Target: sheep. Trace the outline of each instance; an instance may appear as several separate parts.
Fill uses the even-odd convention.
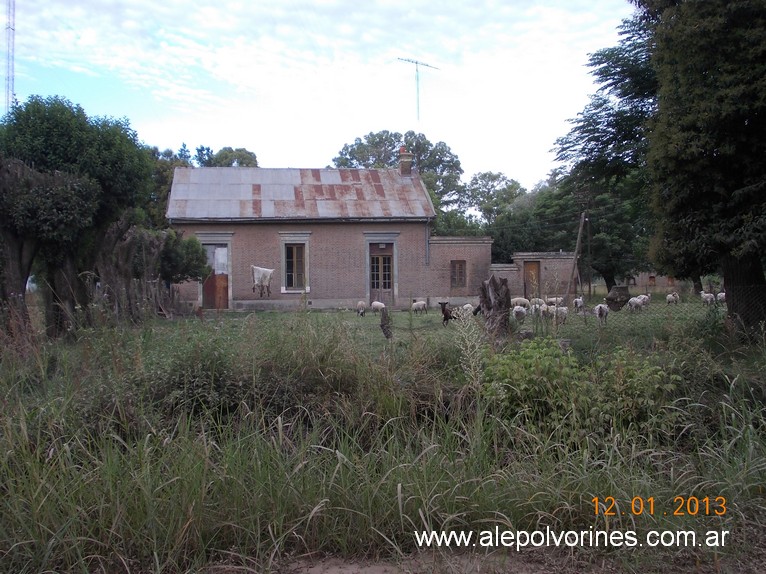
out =
[[[716,301],[720,303],[724,303],[726,300],[726,296],[725,292],[719,292],[716,296]]]
[[[545,299],[546,304],[551,305],[559,305],[563,302],[564,298],[562,297],[546,297],[546,301]]]
[[[594,314],[599,318],[599,324],[605,326],[607,322],[607,318],[609,311],[608,305],[602,303],[594,306]]]
[[[568,307],[554,305],[549,307],[549,311],[551,315],[555,320],[556,324],[565,324],[568,314]]]
[[[535,303],[531,305],[530,310],[533,316],[542,317],[547,314],[548,306],[544,303]]]
[[[473,305],[469,303],[467,303],[462,306],[463,311],[467,313],[473,313],[474,309]]]
[[[365,317],[366,308],[367,307],[365,301],[361,300],[356,304],[357,316]]]
[[[253,282],[252,290],[254,294],[257,286],[259,289],[259,296],[263,298],[264,290],[269,298],[271,296],[270,283],[274,270],[255,266],[256,265],[251,265],[251,269]]]
[[[573,301],[573,304],[575,311],[580,311],[584,309],[584,300],[582,296],[578,296],[580,297],[576,297]]]
[[[631,297],[628,302],[628,307],[631,312],[638,312],[642,311],[644,306],[644,302],[642,298],[638,297]]]
[[[701,292],[700,294],[702,299],[703,305],[714,305],[716,301],[716,297],[714,293]]]
[[[526,317],[527,311],[525,307],[520,305],[514,306],[512,311],[515,321],[520,324],[523,323]]]
[[[516,298],[512,298],[510,303],[512,307],[521,306],[527,309],[531,306],[531,304],[529,300],[523,297],[514,297]]]
[[[414,314],[418,314],[427,313],[427,305],[426,301],[420,301],[413,299],[413,302],[411,306],[411,310]]]
[[[383,303],[376,300],[372,302],[370,306],[374,313],[376,314],[387,306]]]
[[[637,298],[642,300],[643,304],[643,306],[648,306],[651,300],[651,293],[646,293],[648,294],[641,294],[637,296]]]
[[[673,304],[678,304],[680,298],[678,292],[674,292],[669,294],[666,296],[666,301],[668,305]]]
[[[543,299],[539,298],[533,298],[529,299],[531,305],[544,305],[545,303],[545,301]]]

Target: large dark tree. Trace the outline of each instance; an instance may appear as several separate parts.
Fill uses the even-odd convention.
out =
[[[766,6],[762,0],[636,1],[655,22],[653,62],[659,82],[658,110],[649,137],[649,161],[654,184],[654,204],[661,218],[662,239],[659,243],[671,264],[682,255],[681,265],[719,265],[723,275],[730,312],[741,319],[748,330],[766,319],[766,280],[762,263],[766,239],[766,69]]]
[[[142,146],[127,120],[87,116],[82,108],[60,97],[43,98],[32,95],[25,104],[14,106],[4,120],[0,133],[0,150],[8,157],[17,159],[43,173],[65,172],[75,177],[92,181],[96,190],[92,197],[93,209],[80,211],[78,223],[80,230],[72,242],[47,245],[41,248],[45,270],[43,281],[49,334],[58,335],[66,320],[75,317],[74,308],[89,309],[90,293],[84,279],[103,253],[113,253],[115,246],[106,240],[111,237],[117,242],[121,235],[110,231],[110,226],[123,219],[125,210],[145,201],[151,188],[151,158],[147,149]]]
[[[600,50],[590,56],[589,64],[600,88],[577,118],[571,121],[573,127],[567,135],[557,140],[557,160],[564,162],[569,171],[561,184],[561,193],[588,215],[589,253],[583,253],[584,272],[589,274],[591,269],[602,276],[610,288],[619,278],[648,268],[648,245],[654,226],[654,216],[648,207],[650,189],[646,172],[646,124],[656,111],[657,79],[651,64],[651,26],[648,20],[637,14],[633,18],[625,20],[620,27],[620,43],[615,47]]]

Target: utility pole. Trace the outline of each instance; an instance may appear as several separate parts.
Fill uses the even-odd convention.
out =
[[[569,294],[572,283],[574,279],[575,272],[577,268],[577,261],[581,246],[582,234],[586,216],[586,213],[583,211],[580,218],[579,228],[573,260],[573,262],[569,280],[563,302],[568,303]]]
[[[14,86],[14,77],[15,73],[14,69],[15,47],[15,0],[7,0],[6,11],[6,74],[5,97],[5,113],[9,112],[14,102],[15,97]]]
[[[438,68],[422,62],[412,59],[404,58],[397,58],[402,61],[415,64],[416,78],[416,109],[417,119],[419,122],[420,116],[419,91],[419,66],[423,66],[438,70]]]

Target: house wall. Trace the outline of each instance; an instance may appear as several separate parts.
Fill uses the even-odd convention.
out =
[[[564,295],[570,278],[574,261],[574,252],[514,252],[512,264],[493,264],[489,272],[500,278],[507,278],[512,296],[540,297]],[[570,294],[576,292],[577,286],[577,271],[570,287]],[[532,272],[539,269],[539,274],[535,273],[534,279],[530,278]]]
[[[428,299],[430,306],[438,306],[437,301],[446,298],[455,304],[477,300],[480,283],[488,277],[491,252],[491,238],[429,238],[426,222],[400,222],[358,223],[345,222],[297,224],[257,223],[176,224],[175,228],[189,236],[196,235],[202,243],[227,244],[229,273],[228,294],[230,309],[294,308],[303,303],[316,308],[354,308],[358,300],[373,301],[378,295],[370,289],[369,270],[369,253],[377,251],[381,243],[393,243],[394,282],[393,286],[394,308],[408,308],[413,299]],[[301,236],[308,243],[307,258],[308,289],[306,293],[289,291],[284,287],[283,266],[283,240]],[[275,269],[271,284],[271,297],[262,297],[252,291],[251,265]],[[466,286],[457,288],[450,287],[450,263],[453,259],[466,261]],[[193,305],[202,304],[201,286],[196,281],[180,285],[181,300]]]
[[[448,301],[453,305],[459,305],[467,302],[478,304],[478,296],[482,282],[488,278],[491,260],[491,251],[492,239],[488,237],[432,237],[429,243],[430,247],[430,264],[426,276],[427,282],[425,286],[427,294],[420,297],[429,297],[429,305],[438,307],[438,301]],[[466,281],[464,287],[456,287],[452,285],[451,269],[451,261],[466,261]]]

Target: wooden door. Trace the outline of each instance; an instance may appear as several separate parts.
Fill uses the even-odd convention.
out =
[[[393,244],[388,243],[384,244],[374,244],[370,246],[370,296],[372,300],[377,300],[389,305],[394,304],[393,289],[394,274],[393,265]]]
[[[524,297],[528,299],[534,297],[540,297],[540,261],[523,261],[524,287]]]

